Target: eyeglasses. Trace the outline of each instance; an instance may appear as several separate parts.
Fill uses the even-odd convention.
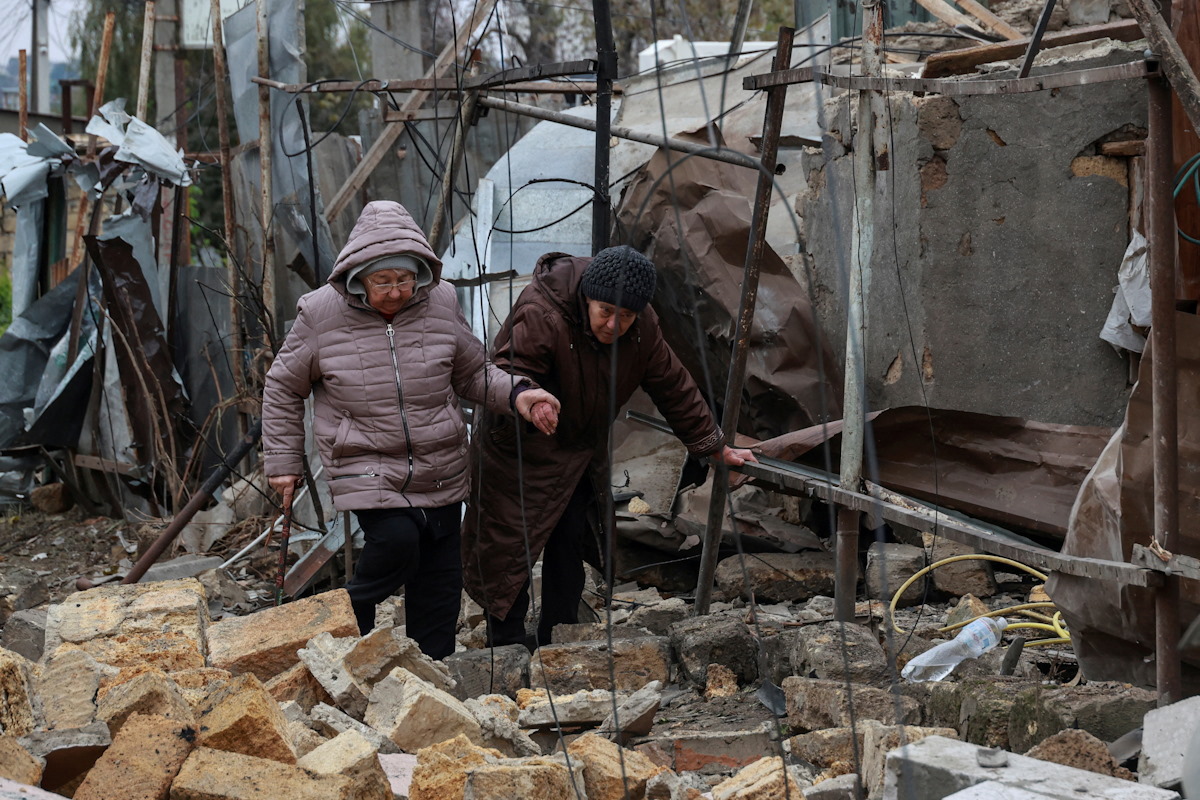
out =
[[[409,279],[404,281],[392,283],[381,283],[368,280],[366,284],[368,288],[379,291],[390,291],[394,289],[406,289],[412,286],[416,283],[416,279]]]

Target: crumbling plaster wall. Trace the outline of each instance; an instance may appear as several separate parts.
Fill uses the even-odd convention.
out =
[[[875,244],[869,290],[866,377],[871,408],[919,404],[1068,424],[1116,425],[1127,399],[1127,363],[1097,337],[1110,305],[1118,265],[1128,241],[1129,197],[1126,161],[1096,155],[1097,141],[1127,137],[1147,124],[1144,85],[1138,80],[1007,96],[890,96],[891,170],[879,171],[875,197]],[[854,196],[849,152],[851,105],[844,95],[828,102],[829,129],[824,151],[807,151],[808,192],[798,200],[823,328],[843,358],[845,345],[845,298]]]

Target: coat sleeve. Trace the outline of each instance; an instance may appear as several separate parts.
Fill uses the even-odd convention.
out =
[[[725,438],[694,380],[662,336],[656,325],[651,321],[652,332],[649,337],[650,349],[641,385],[671,426],[675,434],[694,456],[707,456],[719,452],[725,445]]]
[[[470,328],[456,299],[451,299],[452,311],[454,316],[457,343],[451,379],[454,390],[459,396],[483,405],[493,413],[512,414],[510,400],[514,387],[520,383],[531,387],[536,386],[530,379],[512,375],[487,360],[483,345]]]
[[[303,474],[306,426],[304,401],[312,391],[313,383],[320,378],[319,366],[315,351],[316,333],[312,327],[306,304],[302,301],[298,308],[298,315],[266,375],[264,382],[262,410],[262,434],[264,458],[264,473],[268,476]]]
[[[555,344],[564,338],[559,328],[560,318],[555,318],[544,309],[534,303],[524,303],[515,307],[511,314],[510,323],[497,338],[494,360],[497,365],[515,375],[525,376],[544,383],[557,372]]]

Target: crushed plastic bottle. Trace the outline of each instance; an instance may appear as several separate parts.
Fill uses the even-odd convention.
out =
[[[976,658],[999,644],[1002,633],[1009,623],[1002,617],[992,618],[984,617],[974,620],[963,628],[953,640],[941,644],[911,659],[900,673],[904,679],[914,682],[942,681],[964,660]]]

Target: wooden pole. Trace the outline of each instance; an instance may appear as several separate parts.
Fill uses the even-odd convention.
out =
[[[138,88],[135,117],[145,122],[147,110],[153,49],[155,18],[155,0],[146,0],[143,27]]]
[[[450,157],[443,172],[441,189],[435,211],[432,219],[428,241],[435,252],[439,252],[439,240],[443,232],[449,228],[445,223],[451,212],[453,205],[453,194],[457,168],[465,154],[465,146],[466,130],[470,125],[476,109],[479,93],[475,90],[469,90],[464,93],[460,106]]]
[[[271,228],[273,212],[272,177],[271,168],[273,139],[271,129],[270,90],[267,86],[258,85],[259,113],[259,136],[258,149],[260,164],[260,217],[262,232],[261,259],[262,267],[261,287],[262,301],[266,315],[264,326],[268,328],[268,340],[273,342],[280,331],[277,321],[276,293],[274,269],[274,240]],[[261,77],[270,78],[269,56],[268,13],[267,0],[257,0],[258,72]]]
[[[27,50],[21,49],[18,54],[18,87],[19,109],[19,136],[24,141],[28,142],[28,119]]]
[[[103,30],[101,47],[92,102],[93,113],[99,113],[99,109],[103,103],[104,89],[111,49],[115,19],[115,11],[106,13]],[[88,193],[84,193],[80,201],[76,227],[68,269],[73,270],[80,262],[82,254],[83,236],[87,224],[89,201]],[[87,149],[88,161],[94,159],[96,153],[97,139],[96,135],[89,135]]]

